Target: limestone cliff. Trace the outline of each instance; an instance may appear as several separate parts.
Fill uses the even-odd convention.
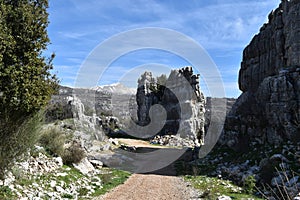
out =
[[[199,87],[199,75],[194,75],[191,66],[177,70],[172,70],[168,78],[167,77],[164,84],[160,83],[157,79],[153,77],[151,72],[145,72],[138,81],[138,88],[136,96],[138,108],[138,113],[137,111],[139,125],[144,126],[150,123],[151,120],[149,114],[150,107],[156,104],[162,105],[166,111],[167,115],[167,119],[161,131],[157,134],[162,135],[176,135],[182,138],[189,139],[195,142],[196,145],[203,141],[204,133],[204,97]],[[159,113],[155,114],[159,116]]]
[[[277,9],[268,15],[269,22],[263,25],[260,31],[243,51],[243,59],[239,73],[239,87],[243,92],[234,105],[226,120],[225,129],[225,133],[221,141],[225,142],[230,146],[242,146],[249,141],[261,144],[265,143],[278,144],[285,140],[294,140],[300,138],[300,0],[283,0]]]

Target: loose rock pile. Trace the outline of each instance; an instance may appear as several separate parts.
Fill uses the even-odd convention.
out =
[[[151,140],[150,141],[151,144],[157,144],[166,146],[177,147],[192,147],[196,146],[195,142],[192,140],[187,139],[179,137],[180,136],[173,135],[169,135],[159,136],[160,135],[156,136]]]

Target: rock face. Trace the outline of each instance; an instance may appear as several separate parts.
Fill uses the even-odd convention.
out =
[[[163,127],[157,135],[176,135],[182,138],[189,139],[198,144],[203,142],[204,134],[204,104],[205,102],[204,97],[199,87],[199,75],[194,75],[191,67],[186,67],[178,70],[172,70],[168,78],[166,76],[164,80],[161,78],[153,78],[151,72],[145,72],[138,81],[138,88],[136,96],[138,109],[137,113],[138,117],[138,124],[142,126],[149,124],[151,120],[150,118],[149,111],[151,107],[156,104],[163,106],[166,111],[167,119]],[[159,115],[161,113],[155,113],[154,117]]]
[[[226,101],[226,114],[228,114],[231,110],[236,100],[235,98],[218,98],[206,97],[205,104],[205,130],[206,134],[210,125],[212,114],[212,109],[215,109],[217,114],[223,112],[223,106],[217,106],[219,105]],[[221,119],[221,118],[217,118],[218,121],[217,124],[221,124],[225,122],[220,121]],[[215,106],[216,107],[212,108],[212,104],[215,104]]]
[[[226,120],[225,131],[222,140],[230,146],[238,145],[242,146],[244,142],[250,140],[262,144],[267,142],[273,144],[277,144],[287,139],[290,140],[300,139],[300,40],[300,0],[283,0],[277,9],[269,14],[269,22],[262,27],[259,32],[244,50],[243,55],[243,59],[239,73],[239,87],[243,92],[234,105]]]
[[[110,85],[98,86],[90,89],[78,88],[71,88],[63,86],[60,86],[59,92],[57,95],[53,95],[47,110],[46,117],[46,121],[49,122],[71,118],[73,118],[73,108],[68,99],[74,96],[74,95],[78,97],[84,106],[84,114],[88,116],[92,116],[94,112],[98,116],[111,116],[113,115],[121,120],[126,118],[130,115],[130,111],[129,106],[133,106],[133,110],[136,108],[132,100],[129,105],[128,99],[133,99],[135,95],[132,88],[129,88],[119,83]]]
[[[129,104],[129,100],[131,99],[135,101],[134,98],[136,89],[126,87],[120,83],[116,83],[110,85],[98,86],[91,89],[96,92],[95,93],[95,104],[94,106],[96,110],[96,114],[99,116],[108,115],[112,115],[116,117],[120,120],[125,120],[129,118],[130,114],[130,110],[129,106],[131,106],[132,102],[132,100]]]

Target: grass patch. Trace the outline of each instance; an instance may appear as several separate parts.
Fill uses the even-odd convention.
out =
[[[60,172],[66,172],[66,175],[64,176],[56,176],[56,174],[54,173],[47,173],[37,176],[33,182],[40,183],[40,184],[49,185],[51,180],[54,180],[58,182],[63,182],[67,185],[68,185],[74,182],[79,179],[83,178],[85,176],[76,169],[72,167],[64,166],[63,165],[63,170]],[[28,185],[27,183],[26,185]]]
[[[8,186],[0,186],[0,199],[3,200],[8,200],[16,198],[12,191],[11,190]]]
[[[29,177],[27,178],[20,178],[22,179],[18,180],[18,184],[22,186],[28,186],[32,184],[33,182],[34,184],[34,180],[33,180]]]
[[[98,196],[102,195],[119,185],[124,183],[129,177],[131,174],[128,172],[120,170],[114,169],[105,168],[103,174],[96,175],[101,179],[102,183],[102,187],[97,188],[93,194],[93,196]]]
[[[57,176],[56,179],[58,181],[62,181],[66,183],[68,185],[75,181],[84,177],[85,176],[78,171],[78,170],[73,167],[71,167],[64,165],[63,168],[63,172],[65,172],[68,174],[65,176]]]
[[[233,199],[251,198],[257,200],[261,200],[261,198],[259,198],[253,195],[245,193],[242,188],[235,185],[230,181],[221,179],[204,176],[196,176],[186,175],[188,176],[184,176],[184,179],[192,184],[193,187],[201,191],[203,193],[202,194],[201,198],[210,199],[215,199],[219,196],[221,195],[225,195],[229,196]]]

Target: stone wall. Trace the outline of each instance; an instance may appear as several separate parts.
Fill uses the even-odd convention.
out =
[[[259,34],[255,35],[251,42],[243,51],[243,59],[239,73],[239,87],[243,92],[233,107],[226,120],[225,129],[225,133],[221,141],[231,146],[243,146],[245,142],[249,141],[260,144],[268,143],[277,144],[287,139],[290,140],[299,139],[300,129],[300,0],[283,0],[277,9],[269,14],[269,19],[268,23],[264,24],[260,30]]]
[[[204,97],[199,87],[199,75],[194,75],[193,72],[192,67],[187,67],[177,70],[172,70],[164,85],[157,83],[157,79],[153,77],[151,72],[145,72],[138,81],[138,88],[136,96],[138,108],[137,114],[138,118],[138,125],[143,126],[149,124],[151,120],[149,114],[150,107],[157,104],[162,105],[166,111],[167,115],[167,119],[162,129],[157,135],[176,135],[182,138],[189,139],[195,142],[196,146],[203,142],[204,134],[204,101],[205,103]],[[159,116],[159,113],[155,114]]]

